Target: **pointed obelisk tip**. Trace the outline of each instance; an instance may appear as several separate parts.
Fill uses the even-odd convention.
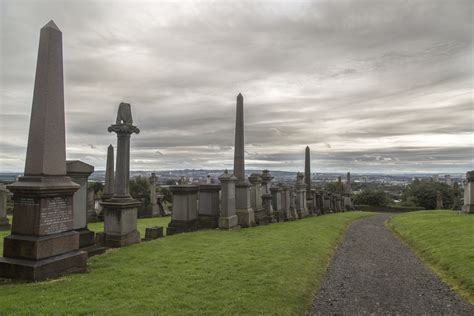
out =
[[[41,29],[51,28],[60,32],[60,30],[54,22],[55,21],[51,20]]]
[[[111,144],[109,144],[108,148],[111,149],[109,148],[113,148],[113,145]]]
[[[243,99],[243,97],[241,93],[239,93],[237,97],[239,99]]]
[[[309,146],[306,146],[306,149],[309,150]]]

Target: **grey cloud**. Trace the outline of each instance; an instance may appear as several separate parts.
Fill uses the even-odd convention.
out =
[[[472,133],[472,51],[473,5],[468,1],[388,1],[278,2],[194,3],[144,2],[132,5],[125,1],[115,1],[113,6],[100,1],[63,2],[53,1],[32,2],[4,0],[2,4],[0,99],[0,125],[5,134],[0,140],[1,155],[0,165],[20,169],[23,165],[32,95],[39,29],[52,17],[63,31],[68,158],[88,160],[101,168],[105,163],[106,145],[115,143],[115,135],[107,133],[106,128],[114,122],[117,105],[122,101],[131,102],[135,122],[142,132],[132,137],[132,169],[161,169],[187,167],[232,168],[235,115],[235,96],[240,90],[244,95],[248,168],[268,166],[299,171],[306,144],[311,145],[319,169],[326,170],[346,169],[383,171],[452,168],[462,172],[472,164],[473,152],[464,150],[473,143],[466,140]],[[439,135],[439,141],[432,140],[420,141],[426,135]],[[380,142],[389,142],[379,152],[372,149]],[[446,138],[457,144],[446,147]],[[414,137],[418,142],[412,150]]]

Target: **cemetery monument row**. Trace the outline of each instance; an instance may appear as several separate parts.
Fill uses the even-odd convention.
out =
[[[31,280],[41,280],[66,274],[86,271],[87,253],[79,250],[79,233],[74,230],[74,216],[73,195],[80,187],[66,175],[66,158],[62,42],[62,33],[52,20],[41,29],[29,132],[24,176],[7,188],[13,193],[14,211],[11,234],[4,239],[4,257],[0,258],[0,277]]]

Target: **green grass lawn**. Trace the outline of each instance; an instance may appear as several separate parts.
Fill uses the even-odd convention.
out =
[[[104,255],[91,258],[88,263],[89,273],[64,277],[60,279],[39,283],[20,283],[9,281],[0,282],[0,314],[20,313],[37,314],[154,314],[171,315],[194,314],[268,314],[303,315],[309,307],[324,275],[329,261],[345,230],[353,220],[374,214],[362,212],[348,212],[309,218],[301,220],[253,228],[227,231],[209,230],[177,235],[120,249],[110,250]]]
[[[447,283],[473,304],[474,304],[474,215],[469,215],[451,211],[419,211],[395,216],[388,222],[388,226],[392,228],[415,252],[420,258],[424,261]]]
[[[166,227],[171,219],[170,217],[157,217],[153,218],[139,219],[137,223],[137,227],[140,232],[142,239],[145,235],[145,231],[147,227],[156,226],[161,226]],[[103,232],[103,222],[99,222],[97,223],[92,223],[88,224],[88,228],[93,231],[98,232]],[[10,231],[0,231],[0,255],[4,254],[3,253],[3,238],[10,234]],[[12,219],[11,216],[8,216],[10,223],[12,223]],[[166,234],[166,229],[164,229],[164,233]]]

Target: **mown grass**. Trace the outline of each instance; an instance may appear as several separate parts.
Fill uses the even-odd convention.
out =
[[[395,216],[388,222],[388,226],[400,236],[414,251],[419,257],[429,265],[436,274],[454,289],[474,305],[474,216],[452,211],[419,211]]]
[[[156,217],[154,218],[139,219],[137,223],[137,228],[140,232],[142,239],[145,235],[145,231],[147,227],[156,226],[161,226],[165,227],[164,234],[166,234],[166,228],[171,218],[169,217]],[[88,228],[92,231],[99,232],[103,232],[104,222],[99,222],[97,223],[92,223],[88,224]],[[0,231],[0,255],[4,254],[3,253],[3,238],[10,234],[10,231]],[[12,223],[12,219],[10,215],[9,217],[10,223]]]
[[[69,276],[56,280],[39,283],[19,283],[8,281],[0,282],[0,313],[35,314],[153,314],[172,315],[195,314],[216,314],[220,315],[257,314],[302,315],[308,309],[324,275],[329,261],[346,228],[353,220],[373,214],[362,212],[348,212],[253,228],[227,231],[211,230],[173,236],[120,249],[110,250],[104,255],[91,258],[88,264],[90,273]]]

